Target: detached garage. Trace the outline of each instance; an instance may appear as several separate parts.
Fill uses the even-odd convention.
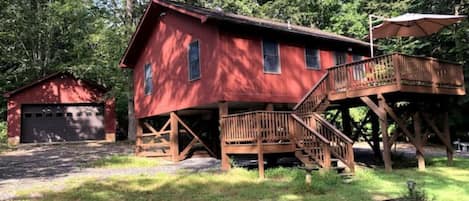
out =
[[[70,74],[64,73],[56,73],[3,95],[8,99],[8,135],[10,144],[29,143],[61,142],[70,141],[99,140],[114,141],[116,123],[114,109],[114,99],[105,97],[106,90],[102,87],[83,80],[77,79]]]

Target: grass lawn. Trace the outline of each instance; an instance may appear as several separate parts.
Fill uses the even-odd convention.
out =
[[[0,144],[0,153],[2,153],[10,150],[10,148],[7,144],[1,143]]]
[[[92,162],[86,165],[86,167],[97,168],[128,168],[149,167],[153,167],[159,165],[164,162],[161,160],[153,158],[149,158],[133,156],[125,155],[112,155],[114,156],[109,156]]]
[[[44,200],[154,200],[162,201],[167,200],[176,200],[180,201],[187,200],[208,200],[212,201],[219,200],[235,201],[240,200],[261,200],[265,201],[276,200],[292,201],[297,200],[331,200],[335,201],[346,200],[350,201],[357,200],[383,200],[402,196],[406,191],[406,181],[410,179],[416,181],[419,186],[424,185],[425,192],[437,200],[452,201],[469,200],[469,159],[456,159],[453,167],[446,167],[444,158],[430,160],[426,171],[419,172],[414,169],[399,169],[389,174],[380,169],[376,170],[359,167],[352,183],[345,184],[333,173],[322,175],[316,172],[313,176],[313,185],[307,186],[304,182],[304,174],[302,170],[287,168],[278,168],[266,170],[266,180],[259,180],[256,170],[249,171],[244,169],[233,169],[226,173],[206,173],[190,174],[182,172],[176,175],[160,174],[149,176],[121,176],[103,179],[89,178],[79,179],[75,178],[67,183],[67,187],[59,192],[54,192],[38,189],[23,191],[20,195],[27,196],[31,194],[41,194]]]

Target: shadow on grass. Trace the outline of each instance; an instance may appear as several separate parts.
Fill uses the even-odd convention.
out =
[[[111,155],[113,156],[108,156],[97,160],[85,165],[85,167],[100,168],[120,168],[141,167],[154,167],[160,164],[160,160],[154,159],[156,158],[148,158],[140,157],[125,155]]]
[[[371,196],[368,192],[355,188],[350,184],[343,184],[338,176],[332,173],[321,175],[317,173],[313,175],[313,182],[312,186],[307,186],[304,182],[305,173],[301,170],[289,168],[278,168],[266,171],[266,176],[270,179],[262,180],[258,180],[256,171],[250,171],[239,169],[235,169],[227,173],[218,174],[208,173],[169,175],[160,174],[153,176],[121,177],[110,178],[103,180],[88,180],[78,184],[71,184],[71,187],[63,191],[57,192],[42,192],[42,199],[47,200],[156,200],[162,201],[169,200],[211,200],[225,200],[229,201],[242,200],[287,200],[371,200]],[[28,197],[18,197],[29,199]]]
[[[345,185],[335,173],[320,174],[316,172],[313,176],[313,182],[311,186],[304,184],[305,172],[294,168],[275,168],[266,170],[266,180],[258,180],[257,170],[234,169],[226,173],[202,173],[192,174],[185,172],[180,172],[176,175],[160,174],[152,176],[121,176],[103,179],[89,179],[66,184],[67,188],[58,192],[45,191],[40,192],[43,200],[146,200],[216,200],[225,200],[229,201],[240,200],[283,200],[287,201],[302,200],[346,200],[350,201],[359,200],[386,200],[402,197],[406,192],[406,181],[411,180],[416,181],[418,186],[423,188],[429,195],[437,200],[469,200],[469,159],[455,159],[453,167],[447,167],[444,159],[437,158],[428,161],[428,167],[426,171],[418,171],[414,168],[396,169],[391,173],[387,173],[380,169],[369,169],[359,168],[353,182]],[[31,199],[32,192],[25,192],[26,197],[18,197],[18,199]],[[34,192],[38,192],[36,188]]]

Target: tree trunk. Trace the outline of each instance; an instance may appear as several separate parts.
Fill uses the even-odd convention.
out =
[[[134,106],[134,98],[133,100],[134,92],[133,72],[133,70],[131,69],[129,69],[128,74],[128,87],[129,85],[128,91],[129,89],[128,98],[128,140],[131,141],[135,141],[136,137],[136,122]]]
[[[130,25],[133,25],[134,21],[133,16],[133,4],[134,6],[133,1],[135,0],[126,0],[126,13],[128,21]]]
[[[128,75],[128,87],[129,85],[128,92],[128,140],[131,141],[135,141],[136,139],[136,130],[137,128],[135,114],[134,101],[133,96],[134,98],[134,89],[133,70],[129,68]],[[126,0],[126,15],[129,27],[133,26],[134,21],[132,13],[133,13],[133,5],[134,7],[133,1],[135,0]],[[126,30],[131,30],[130,28]]]

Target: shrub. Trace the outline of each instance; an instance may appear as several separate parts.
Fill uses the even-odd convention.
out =
[[[6,123],[7,122],[4,121],[0,122],[0,144],[5,145],[7,144],[8,137],[7,134],[7,128]]]
[[[430,197],[422,187],[418,187],[415,182],[412,181],[408,181],[408,186],[409,184],[409,183],[413,183],[413,187],[408,187],[408,192],[400,199],[398,200],[403,201],[433,201],[434,199]]]

